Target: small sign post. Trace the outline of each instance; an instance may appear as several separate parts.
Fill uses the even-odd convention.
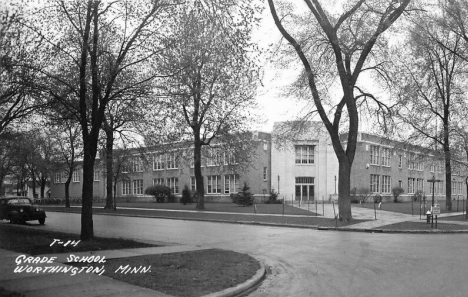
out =
[[[441,182],[441,180],[437,180],[435,179],[435,175],[433,175],[432,179],[426,180],[431,183],[432,183],[432,196],[431,213],[432,220],[431,224],[431,228],[433,228],[433,220],[435,213],[434,214],[435,206],[434,201],[435,183],[437,182]],[[438,205],[438,215],[440,215],[440,205],[436,204]],[[436,216],[436,229],[437,227],[437,214]]]
[[[437,230],[437,216],[440,215],[440,204],[435,204],[432,208],[432,215],[434,218],[434,215],[436,220],[435,227]]]

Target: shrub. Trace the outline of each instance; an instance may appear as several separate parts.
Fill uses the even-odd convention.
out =
[[[414,193],[412,197],[413,201],[425,201],[426,199],[425,193],[421,190],[418,190],[418,191]]]
[[[191,204],[193,202],[192,198],[192,194],[188,186],[189,185],[185,185],[183,190],[182,191],[182,196],[180,200],[181,203],[185,205],[187,204]]]
[[[374,203],[381,203],[382,201],[382,196],[380,194],[376,194],[374,197]]]
[[[265,204],[282,204],[283,202],[283,200],[278,200],[278,194],[273,188],[270,193],[269,197],[267,201],[265,201]]]
[[[155,185],[149,187],[145,189],[145,194],[154,196],[155,197],[157,202],[159,203],[163,203],[166,198],[169,203],[173,200],[175,201],[175,197],[172,193],[170,188],[166,186],[162,185]]]
[[[351,196],[351,203],[365,203],[371,195],[372,194],[369,188],[363,187],[357,189],[355,186],[350,192]]]
[[[235,194],[231,194],[231,198],[233,202],[239,205],[246,206],[252,205],[253,203],[254,197],[252,193],[250,192],[250,188],[246,182],[245,182],[243,187],[239,193]]]
[[[404,193],[404,189],[398,186],[393,188],[392,187],[393,200],[396,204],[398,201],[399,203],[398,198],[402,193]]]

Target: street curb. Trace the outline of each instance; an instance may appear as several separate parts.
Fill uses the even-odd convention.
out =
[[[212,293],[201,297],[233,297],[241,295],[246,293],[253,289],[264,279],[266,272],[264,265],[260,262],[259,261],[260,267],[259,269],[254,276],[245,282],[237,285],[235,287],[229,288],[219,292],[213,293]]]
[[[407,230],[385,229],[369,229],[351,228],[347,228],[339,227],[341,228],[329,227],[319,227],[318,230],[331,231],[357,232],[374,233],[391,233],[396,234],[394,233],[407,234],[454,234],[467,233],[468,235],[468,230],[440,230],[436,229],[432,230]]]
[[[211,219],[189,218],[173,217],[140,215],[124,214],[98,213],[95,215],[122,216],[147,218],[164,219],[177,220],[194,221],[209,222],[233,224],[240,224],[264,226],[292,228],[311,229],[315,229],[321,231],[331,231],[354,232],[381,233],[391,233],[414,234],[461,234],[468,233],[468,230],[437,230],[439,229],[431,230],[407,230],[385,229],[366,229],[347,227],[326,227],[315,225],[308,225],[288,224],[290,225],[275,223],[269,223],[249,221],[232,221]],[[62,211],[54,211],[50,210],[50,212],[64,212]]]

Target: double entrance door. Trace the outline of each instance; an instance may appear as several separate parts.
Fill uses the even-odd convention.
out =
[[[305,185],[307,184],[300,185],[296,184],[295,189],[295,200],[298,201],[314,201],[314,185]]]

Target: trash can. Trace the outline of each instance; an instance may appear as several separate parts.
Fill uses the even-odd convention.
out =
[[[430,211],[427,211],[426,215],[427,217],[427,223],[428,225],[431,221],[431,219],[432,215]]]

